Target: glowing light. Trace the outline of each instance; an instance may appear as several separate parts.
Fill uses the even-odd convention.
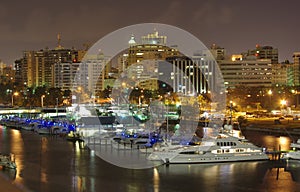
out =
[[[272,90],[269,90],[268,93],[268,95],[272,95]]]
[[[280,103],[282,106],[287,104],[287,101],[283,99],[280,101]]]

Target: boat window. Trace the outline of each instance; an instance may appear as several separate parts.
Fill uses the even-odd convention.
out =
[[[217,146],[220,146],[220,144],[221,143],[217,142]]]
[[[244,149],[240,149],[240,152],[244,152]]]
[[[229,149],[226,149],[226,153],[229,153]]]
[[[196,154],[196,152],[194,151],[182,151],[184,152],[180,152],[180,154]]]

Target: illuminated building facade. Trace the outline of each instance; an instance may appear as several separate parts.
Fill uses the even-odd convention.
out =
[[[227,60],[219,61],[219,66],[221,70],[224,79],[224,83],[226,88],[234,88],[238,86],[258,87],[259,86],[268,87],[272,86],[272,65],[270,59],[258,59],[254,56],[245,58],[242,57],[242,55],[233,55],[231,60]]]
[[[33,51],[23,51],[23,57],[15,62],[16,75],[16,79],[21,80],[23,84],[29,87],[46,86],[50,87],[54,87],[60,83],[56,82],[59,79],[55,73],[53,72],[57,72],[57,70],[61,69],[61,65],[65,63],[73,63],[80,62],[84,56],[86,52],[86,50],[67,49],[61,46],[61,38],[59,33],[57,36],[57,47],[51,50],[47,48],[45,50]],[[55,69],[56,63],[59,69]]]
[[[275,86],[284,86],[289,85],[288,71],[289,71],[291,65],[289,64],[272,64],[272,85]]]
[[[78,57],[78,51],[71,49],[63,49],[65,48],[57,49],[51,50],[45,49],[47,50],[33,51],[23,51],[23,57],[20,62],[16,74],[19,74],[24,81],[25,85],[26,83],[28,87],[46,86],[53,87],[55,86],[54,71],[54,65],[57,63],[65,63],[76,62],[82,59]]]
[[[293,81],[292,85],[295,86],[299,86],[300,84],[300,52],[294,52],[293,55],[293,64],[292,68],[293,74],[292,72]]]
[[[0,82],[5,85],[5,84],[9,84],[15,82],[16,82],[15,79],[15,69],[14,71],[12,65],[7,65],[0,61]]]
[[[226,55],[226,51],[225,48],[222,48],[218,46],[215,44],[213,44],[210,49],[210,51],[212,55],[217,61],[220,60],[224,60]]]
[[[100,53],[96,55],[86,55],[84,58],[78,65],[77,73],[73,82],[73,89],[77,89],[79,86],[87,92],[95,96],[97,92],[104,90],[105,88],[104,80],[110,70],[111,65],[109,63],[111,58],[102,54],[104,53]]]
[[[58,62],[54,64],[54,87],[58,87],[62,89],[63,90],[71,90],[73,86],[74,80],[75,77],[79,67],[79,63],[77,62],[70,62],[64,63]]]
[[[199,60],[194,60],[184,56],[176,56],[174,57],[170,57],[166,58],[166,61],[172,64],[172,69],[170,69],[169,74],[165,74],[168,69],[160,69],[164,67],[165,66],[161,65],[160,64],[159,72],[164,71],[164,73],[159,75],[167,76],[166,77],[171,79],[173,91],[176,92],[181,93],[184,95],[195,96],[202,93],[207,93],[208,91],[208,83],[201,69],[201,63],[202,65],[201,59]]]
[[[278,62],[278,49],[271,46],[264,46],[256,45],[256,48],[252,50],[248,50],[248,52],[246,53],[244,53],[244,57],[250,56],[254,56],[258,59],[270,59],[272,64],[277,64]]]
[[[205,54],[198,55],[196,54],[191,58],[186,57],[178,51],[177,46],[171,47],[166,46],[167,41],[167,37],[159,35],[157,31],[153,31],[155,32],[141,37],[142,44],[137,43],[133,35],[131,37],[128,43],[129,47],[128,52],[124,52],[118,59],[118,67],[122,73],[126,68],[129,77],[134,78],[139,82],[139,88],[142,88],[152,90],[157,90],[161,86],[157,80],[162,80],[166,82],[172,87],[174,92],[182,93],[184,95],[195,95],[208,92],[208,84],[207,80],[209,79],[213,82],[215,82],[214,69],[217,65],[214,59],[208,59],[209,57]],[[167,62],[172,65],[166,65]]]

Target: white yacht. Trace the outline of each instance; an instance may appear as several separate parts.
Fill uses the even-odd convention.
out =
[[[265,160],[269,160],[268,155],[264,153],[263,149],[256,146],[245,139],[222,133],[215,137],[207,139],[202,141],[200,145],[190,146],[179,146],[168,148],[164,148],[157,151],[153,151],[148,157],[148,160],[161,161],[165,163],[206,163],[227,162],[248,161]]]
[[[300,160],[300,139],[298,139],[296,143],[291,143],[290,148],[291,146],[292,151],[286,152],[288,153],[283,154],[283,158],[286,159],[293,159]]]

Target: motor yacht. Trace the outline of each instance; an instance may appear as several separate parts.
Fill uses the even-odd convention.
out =
[[[153,152],[148,156],[148,160],[157,161],[162,161],[165,163],[207,163],[228,162],[247,161],[268,160],[269,158],[267,154],[263,150],[263,149],[256,146],[247,140],[243,138],[233,136],[229,134],[221,133],[214,137],[208,138],[203,140],[199,145],[195,145],[191,146],[189,145],[185,145],[173,147],[165,147]]]

